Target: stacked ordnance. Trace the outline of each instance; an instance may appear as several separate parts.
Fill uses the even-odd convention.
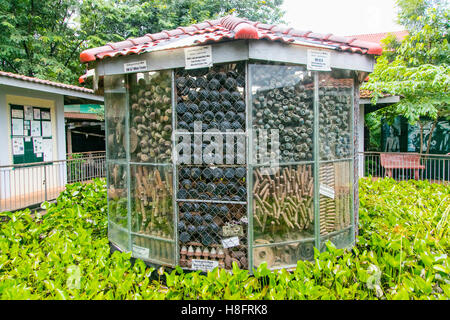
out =
[[[154,74],[146,73],[144,77],[137,80],[137,85],[132,85],[133,90],[130,96],[131,104],[130,111],[130,152],[132,161],[143,162],[170,162],[172,151],[172,144],[171,140],[172,132],[172,115],[171,92],[171,73],[162,71]]]
[[[275,172],[264,172],[263,175],[259,168],[254,172],[253,195],[254,199],[253,204],[253,223],[256,237],[260,236],[265,239],[270,238],[276,241],[280,238],[288,237],[290,233],[295,232],[310,231],[314,220],[313,201],[313,188],[312,167],[309,165],[300,165],[296,167],[282,167],[263,170],[272,170]]]
[[[172,201],[173,184],[171,171],[155,168],[148,166],[132,166],[132,174],[134,177],[134,185],[131,193],[134,198],[132,210],[132,229],[137,232],[162,238],[173,239],[173,219],[174,215]]]
[[[216,167],[204,166],[202,167],[181,167],[178,173],[179,183],[177,195],[179,202],[179,211],[178,236],[181,246],[186,248],[193,247],[197,255],[203,251],[202,257],[208,257],[214,259],[218,258],[219,264],[227,268],[231,267],[231,261],[237,260],[238,265],[242,267],[247,266],[246,252],[247,234],[246,206],[247,192],[245,180],[246,176],[246,167]],[[226,249],[221,246],[222,241],[231,237],[238,237],[239,245],[235,247]],[[181,261],[186,267],[190,267],[192,255],[187,254]],[[220,260],[220,249],[224,252],[223,260]],[[182,201],[190,198],[195,201]],[[218,256],[213,255],[216,250]],[[181,250],[180,254],[184,256]]]
[[[255,153],[256,160],[260,161],[259,157],[278,157],[279,161],[290,162],[312,160],[313,144],[313,96],[312,77],[298,67],[289,67],[273,68],[277,66],[262,66],[260,71],[253,74],[252,85],[259,87],[253,95],[253,126],[260,131],[266,130],[268,137],[273,129],[278,130],[278,142],[268,138],[267,155],[260,151]],[[302,81],[299,76],[298,72],[303,72]],[[255,138],[259,135],[257,130]],[[267,68],[266,73],[263,68]]]
[[[233,260],[242,268],[247,268],[247,224],[246,215],[247,189],[245,180],[247,172],[245,164],[245,136],[241,134],[246,131],[245,76],[245,64],[240,63],[219,65],[209,68],[190,70],[179,70],[175,71],[177,147],[176,155],[185,157],[178,161],[177,193],[178,209],[178,236],[180,252],[180,265],[188,268],[192,268],[192,260],[197,259],[217,261],[219,267],[231,269]],[[238,237],[238,243],[224,249],[222,241],[234,237]]]
[[[353,143],[350,132],[351,128],[352,100],[352,79],[333,80],[324,83],[319,90],[319,112],[320,110],[319,125],[320,157],[322,160],[347,158],[351,156],[351,152],[353,147]]]
[[[177,117],[177,128],[183,130],[191,132],[194,131],[194,122],[199,121],[203,131],[210,129],[215,129],[224,132],[228,130],[245,130],[245,114],[246,106],[244,98],[245,80],[243,64],[227,64],[222,66],[217,66],[211,69],[199,69],[194,71],[178,70],[175,76],[175,82],[177,93],[177,103],[176,107]]]
[[[320,184],[333,189],[334,193],[333,197],[321,194],[319,202],[320,210],[320,233],[322,236],[331,232],[341,230],[350,225],[351,198],[350,194],[349,167],[348,162],[338,162],[336,163],[326,163],[320,165],[319,176]]]
[[[179,184],[177,194],[177,198],[180,200],[184,199],[205,200],[240,201],[246,201],[247,197],[247,192],[245,180],[246,174],[246,167],[200,166],[181,166],[178,171],[178,176]]]
[[[123,93],[107,93],[116,97],[107,107],[108,111],[106,115],[105,120],[107,124],[108,131],[107,132],[108,154],[111,159],[125,159],[126,157],[125,149],[126,145],[125,132],[125,99]]]
[[[109,164],[108,167],[110,179],[109,181],[108,194],[109,219],[125,228],[127,227],[127,199],[126,176],[126,171],[124,165],[114,164]]]
[[[152,258],[160,261],[169,263],[173,263],[175,256],[174,252],[175,252],[174,244],[167,241],[160,240],[138,236],[134,238],[134,244],[144,248],[148,248],[151,254]]]

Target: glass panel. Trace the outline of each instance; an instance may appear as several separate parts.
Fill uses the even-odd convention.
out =
[[[258,246],[253,249],[253,262],[255,269],[263,262],[267,263],[268,268],[277,268],[296,265],[298,260],[308,260],[312,261],[314,258],[314,241],[309,241],[305,242],[301,242],[272,246]],[[263,245],[267,242],[261,239],[257,241],[256,245]]]
[[[349,158],[353,156],[352,122],[353,106],[353,80],[350,71],[342,70],[334,70],[331,72],[323,72],[319,73],[319,109],[320,113],[319,120],[319,151],[321,160],[328,160]]]
[[[248,269],[247,254],[247,230],[246,205],[226,203],[186,202],[179,202],[179,221],[178,228],[180,244],[180,266],[190,268],[192,267],[192,259],[203,259],[217,261],[219,267],[224,267],[231,270],[233,260],[237,263],[240,268]],[[224,246],[224,241],[232,241]]]
[[[344,230],[331,233],[321,237],[321,251],[325,251],[326,247],[325,243],[329,240],[338,248],[344,248],[348,247],[354,243],[354,236],[353,229],[348,229]]]
[[[161,163],[170,163],[172,144],[171,140],[172,130],[171,82],[171,71],[159,71],[155,72],[137,73],[129,75],[130,99],[130,159],[134,162]]]
[[[130,165],[131,181],[131,230],[135,232],[167,239],[174,239],[174,217],[172,201],[173,201],[173,189],[172,170],[171,166],[158,166]]]
[[[336,231],[345,229],[352,225],[351,217],[352,203],[352,188],[351,181],[352,169],[352,161],[341,161],[339,162],[321,163],[319,171],[320,185],[320,233],[322,236]]]
[[[252,162],[259,163],[273,162],[276,158],[279,162],[293,162],[313,160],[313,104],[314,90],[313,75],[303,66],[269,65],[254,64],[250,66],[252,100],[254,139],[252,148],[253,152]]]
[[[191,70],[178,69],[175,74],[175,83],[177,94],[177,104],[176,108],[177,116],[177,129],[194,132],[194,122],[199,122],[201,130],[215,129],[224,132],[228,130],[245,130],[245,63],[235,63],[217,65],[211,68],[207,68]]]
[[[270,169],[260,168],[254,169],[253,176],[253,226],[255,243],[262,240],[272,243],[310,238],[314,239],[314,209],[313,196],[314,192],[313,165],[308,164],[306,165],[298,165],[282,166]]]
[[[216,65],[210,68],[191,70],[179,70],[175,71],[177,140],[177,188],[176,193],[178,205],[178,231],[180,266],[190,269],[196,269],[203,260],[205,264],[214,265],[224,268],[231,269],[234,260],[240,268],[248,268],[247,235],[248,224],[247,213],[247,185],[246,178],[247,172],[245,152],[246,146],[244,133],[246,128],[245,79],[245,63],[232,63]]]
[[[165,241],[149,238],[143,236],[139,236],[133,235],[133,248],[132,252],[134,257],[139,258],[157,263],[173,265],[175,264],[175,247],[173,242]]]
[[[126,159],[125,121],[126,117],[126,100],[125,79],[123,75],[115,75],[113,76],[105,76],[104,82],[105,84],[105,91],[104,95],[105,103],[105,119],[107,126],[106,139],[107,147],[107,157],[109,160]]]
[[[129,246],[128,227],[127,195],[127,175],[126,166],[124,165],[112,163],[108,163],[108,188],[107,192],[108,200],[108,206],[109,234],[109,239],[121,248],[126,250]]]

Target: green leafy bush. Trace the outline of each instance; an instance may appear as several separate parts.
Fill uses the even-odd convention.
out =
[[[382,179],[375,181],[360,179],[360,232],[356,246],[349,250],[336,249],[331,243],[327,243],[327,251],[320,253],[316,250],[314,262],[299,261],[295,270],[288,272],[284,270],[270,271],[264,263],[251,276],[247,270],[239,270],[235,265],[232,272],[217,269],[207,274],[196,272],[185,273],[179,267],[170,272],[149,268],[140,260],[130,261],[130,253],[115,252],[110,256],[107,235],[106,192],[103,180],[96,180],[91,184],[71,184],[59,197],[56,204],[43,203],[46,215],[32,217],[30,210],[0,213],[0,234],[0,298],[5,299],[450,299],[449,223],[450,201],[450,186],[431,184],[425,181],[396,182],[391,179]],[[161,281],[160,276],[164,276],[165,282]]]

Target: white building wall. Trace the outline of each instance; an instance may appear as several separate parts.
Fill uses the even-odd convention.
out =
[[[0,202],[0,208],[7,208],[9,200],[9,205],[14,206],[10,201],[23,201],[23,206],[27,206],[27,200],[39,199],[47,193],[58,192],[65,186],[67,180],[66,173],[66,163],[57,161],[66,159],[66,149],[64,115],[64,96],[62,95],[48,93],[22,88],[0,85]],[[29,166],[25,167],[21,166],[12,167],[13,159],[11,141],[11,130],[10,103],[21,105],[30,105],[40,107],[49,107],[51,110],[53,149],[53,163],[45,166]]]

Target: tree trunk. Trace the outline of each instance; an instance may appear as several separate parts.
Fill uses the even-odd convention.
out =
[[[418,123],[419,121],[420,131],[420,142],[419,153],[422,154],[423,146],[423,125],[421,121],[419,119]]]
[[[430,131],[428,139],[427,146],[426,154],[429,154],[430,148],[432,137],[432,135],[437,124],[438,119],[436,116],[436,119],[434,121]]]

